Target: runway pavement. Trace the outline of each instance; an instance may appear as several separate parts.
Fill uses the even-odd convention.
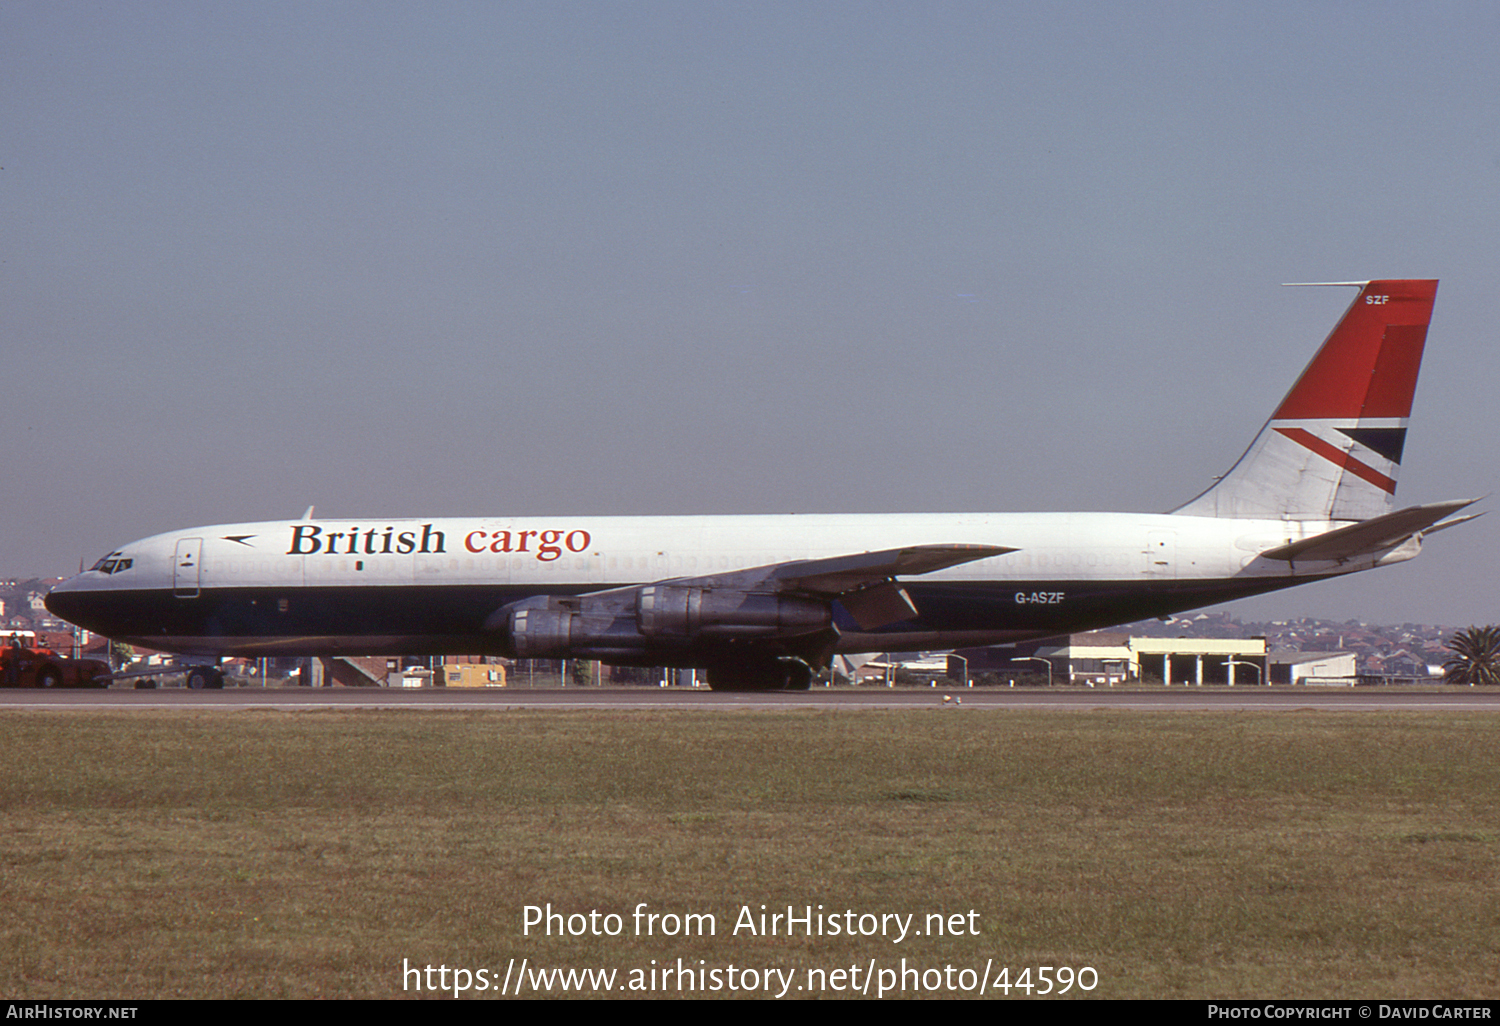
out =
[[[1267,711],[1287,710],[1500,713],[1500,691],[1463,688],[1442,689],[1282,687],[1180,688],[1153,690],[1123,690],[1070,688],[884,689],[818,689],[802,693],[738,694],[674,688],[463,689],[305,688],[230,688],[219,691],[166,688],[155,690],[0,690],[0,710],[243,710],[253,708],[287,710],[348,709],[473,710],[501,711],[527,709],[628,711],[633,710],[849,710],[876,709],[966,712],[1006,710]]]

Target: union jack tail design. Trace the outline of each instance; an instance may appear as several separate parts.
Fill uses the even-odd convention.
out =
[[[1213,487],[1174,512],[1182,515],[1321,521],[1360,521],[1391,512],[1414,391],[1438,284],[1437,280],[1387,280],[1333,284],[1360,285],[1360,293],[1241,459]]]

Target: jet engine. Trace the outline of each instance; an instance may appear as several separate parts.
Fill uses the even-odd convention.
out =
[[[638,589],[636,596],[636,621],[639,632],[646,637],[707,634],[719,637],[763,635],[791,632],[798,634],[825,628],[832,622],[829,602],[788,595],[686,586],[652,585]]]
[[[652,585],[620,591],[573,597],[540,596],[507,606],[493,614],[487,626],[492,630],[503,629],[516,658],[593,658],[640,661],[649,649],[656,658],[666,658],[699,645],[807,634],[828,628],[833,620],[828,601],[773,593],[674,585]]]

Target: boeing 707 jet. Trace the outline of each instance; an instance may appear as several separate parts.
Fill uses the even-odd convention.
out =
[[[701,668],[714,689],[803,689],[835,653],[977,647],[1066,634],[1201,607],[1408,560],[1417,554],[1425,537],[1473,517],[1452,517],[1475,499],[1395,509],[1394,498],[1412,400],[1438,283],[1434,280],[1357,281],[1358,296],[1241,458],[1210,489],[1169,513],[999,513],[699,516],[611,516],[312,519],[218,525],[174,531],[125,545],[51,591],[45,605],[58,616],[113,639],[191,656],[497,654],[514,658],[597,659],[610,664]]]

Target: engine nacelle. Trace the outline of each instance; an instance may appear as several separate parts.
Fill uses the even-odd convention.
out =
[[[566,658],[573,646],[575,622],[579,614],[571,609],[554,606],[542,607],[523,607],[511,611],[507,628],[517,658]]]
[[[821,629],[831,624],[831,611],[827,602],[770,593],[671,585],[652,585],[637,590],[636,621],[639,632],[645,637],[710,635],[721,637],[774,634],[788,631],[802,633]]]
[[[833,619],[828,602],[764,592],[671,585],[652,585],[634,589],[576,597],[538,596],[498,609],[485,624],[489,630],[505,630],[513,656],[522,659],[592,658],[648,664],[650,659],[683,659],[704,645],[715,646],[741,639],[804,635],[829,627]]]

